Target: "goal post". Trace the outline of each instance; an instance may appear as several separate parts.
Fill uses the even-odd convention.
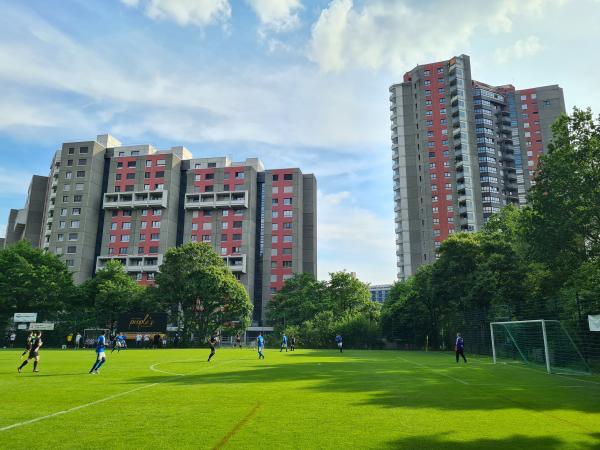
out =
[[[589,374],[591,371],[586,361],[575,342],[563,325],[557,320],[539,320],[496,322],[490,322],[490,332],[492,348],[492,356],[494,364],[500,361],[508,360],[515,362],[520,362],[545,369],[546,373],[568,373]]]

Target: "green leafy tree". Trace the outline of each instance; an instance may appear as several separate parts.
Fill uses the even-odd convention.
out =
[[[371,295],[369,289],[368,284],[362,282],[351,274],[345,271],[330,273],[330,279],[327,285],[327,295],[335,313],[339,315],[355,311],[363,310],[371,305]]]
[[[329,298],[327,294],[327,287],[326,283],[316,280],[311,274],[305,273],[298,273],[286,281],[283,287],[273,298],[267,305],[267,317],[270,323],[276,326],[281,327],[285,325],[299,325],[312,318],[320,311],[329,309]]]
[[[113,260],[107,263],[105,267],[98,271],[94,277],[88,280],[82,285],[81,289],[93,314],[97,317],[97,321],[99,325],[117,320],[119,314],[128,311],[137,310],[142,301],[145,293],[145,288],[137,284],[126,272],[122,264],[119,261]]]
[[[55,319],[61,311],[65,309],[73,299],[75,291],[71,275],[66,266],[57,256],[33,247],[26,241],[21,241],[0,251],[0,321],[5,322],[16,312],[38,312],[38,319]]]
[[[252,305],[245,289],[226,266],[222,259],[208,244],[196,243],[189,243],[177,248],[171,248],[166,252],[164,261],[156,278],[157,288],[156,294],[165,299],[176,311],[180,311],[185,336],[189,337],[191,332],[197,335],[204,341],[213,333],[220,330],[233,334],[245,330],[249,324],[252,310]]]

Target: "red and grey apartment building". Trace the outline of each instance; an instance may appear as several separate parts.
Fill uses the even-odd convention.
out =
[[[264,323],[266,304],[294,273],[308,272],[316,276],[316,180],[313,174],[304,174],[297,168],[266,170],[259,159],[249,158],[242,162],[231,161],[228,157],[196,158],[184,147],[174,147],[163,151],[148,145],[124,146],[111,135],[99,135],[94,141],[64,143],[53,159],[49,177],[35,177],[35,187],[24,209],[11,211],[12,221],[8,225],[6,246],[25,237],[36,245],[62,257],[78,284],[90,278],[110,260],[119,260],[128,273],[141,284],[153,283],[167,249],[189,242],[204,242],[212,245],[236,277],[246,288],[254,305],[254,323]]]
[[[479,230],[492,215],[508,204],[525,205],[527,191],[531,187],[539,158],[545,151],[552,137],[551,125],[565,110],[562,88],[557,85],[518,90],[512,85],[494,86],[472,80],[469,56],[461,55],[448,60],[418,66],[404,75],[403,82],[390,86],[393,173],[398,279],[405,279],[414,274],[419,266],[435,261],[438,247],[451,233]]]

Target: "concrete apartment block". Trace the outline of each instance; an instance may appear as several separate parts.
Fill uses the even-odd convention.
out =
[[[104,134],[91,141],[65,143],[55,154],[48,177],[34,177],[25,210],[11,210],[5,245],[25,238],[42,244],[44,249],[61,256],[72,272],[76,283],[82,283],[113,259],[121,262],[132,277],[141,284],[152,284],[168,249],[189,242],[209,242],[248,292],[255,306],[254,325],[264,325],[266,306],[273,296],[294,273],[306,272],[316,275],[316,178],[312,175],[303,175],[299,169],[282,169],[266,171],[260,159],[249,158],[241,162],[231,161],[228,157],[194,158],[188,149],[180,146],[161,151],[150,145],[123,145],[111,135]]]
[[[444,61],[421,65],[406,73],[402,82],[390,86],[393,175],[398,279],[405,279],[414,274],[419,266],[435,261],[440,243],[454,232],[478,231],[492,215],[508,204],[523,205],[535,173],[539,156],[544,153],[551,138],[551,124],[565,111],[562,89],[555,85],[517,91],[512,85],[494,86],[472,80],[470,60],[466,54]]]

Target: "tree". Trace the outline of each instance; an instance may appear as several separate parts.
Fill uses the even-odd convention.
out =
[[[327,285],[327,293],[332,307],[335,314],[342,315],[350,312],[362,310],[371,304],[371,295],[367,284],[362,282],[351,274],[345,271],[330,273],[330,279]]]
[[[563,116],[552,126],[553,138],[547,155],[541,157],[534,187],[530,191],[529,202],[532,213],[527,231],[534,255],[541,261],[549,265],[560,280],[564,280],[583,262],[600,256],[600,116],[595,122],[590,110],[584,111],[575,108],[572,117]]]
[[[137,284],[126,272],[123,266],[119,261],[113,260],[107,262],[105,267],[98,271],[94,277],[88,280],[82,285],[81,289],[87,301],[87,305],[96,316],[98,325],[108,322],[112,323],[117,319],[118,314],[129,311],[137,310],[141,303],[145,293],[145,288]]]
[[[28,241],[20,241],[0,251],[0,321],[5,322],[16,312],[38,312],[38,319],[52,319],[72,301],[74,294],[74,287],[71,274],[66,266],[57,256],[33,247]]]
[[[177,248],[172,248],[167,251],[159,273],[156,277],[157,287],[157,295],[162,296],[174,309],[182,313],[183,329],[186,337],[193,333],[204,339],[219,330],[232,333],[241,332],[249,325],[252,309],[249,297],[245,289],[226,266],[222,259],[208,244],[198,243],[189,243]]]
[[[326,291],[327,288],[326,283],[316,280],[311,274],[305,273],[298,273],[286,281],[283,287],[273,298],[267,305],[267,317],[270,323],[275,326],[292,325],[299,325],[308,320],[312,319],[318,312],[329,308],[329,298]]]

